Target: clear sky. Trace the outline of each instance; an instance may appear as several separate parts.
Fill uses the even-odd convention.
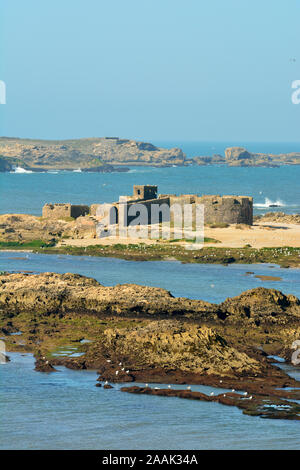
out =
[[[300,105],[291,104],[291,82],[300,78],[300,30],[299,26],[300,10],[299,0],[37,0],[0,0],[0,54],[0,79],[7,83],[7,105],[0,105],[0,135],[41,138],[70,138],[100,136],[116,136],[149,140],[179,140],[300,141]]]

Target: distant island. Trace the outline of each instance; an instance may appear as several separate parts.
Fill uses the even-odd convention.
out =
[[[138,165],[151,166],[168,166],[177,165],[181,166],[186,164],[186,156],[179,148],[169,149],[160,148],[148,143],[114,137],[90,138],[58,141],[54,140],[38,140],[0,137],[0,171],[13,171],[15,167],[21,167],[26,170],[37,171],[66,170],[74,170],[104,172],[117,171],[128,171],[128,166]]]
[[[24,139],[8,137],[0,137],[0,172],[15,171],[16,167],[29,171],[43,171],[64,170],[90,172],[103,172],[128,171],[130,166],[144,166],[161,167],[222,164],[230,166],[264,166],[275,167],[281,165],[295,165],[300,164],[300,152],[274,155],[275,154],[252,153],[242,147],[230,147],[225,150],[225,156],[220,155],[187,157],[180,148],[173,148],[169,149],[158,147],[150,143],[114,137],[88,138],[68,140],[44,140]]]
[[[230,147],[225,149],[225,157],[218,154],[211,156],[201,156],[193,158],[193,162],[198,165],[219,164],[225,164],[229,166],[263,167],[277,167],[281,165],[300,165],[300,152],[296,152],[283,154],[275,154],[255,153],[249,152],[245,147]]]

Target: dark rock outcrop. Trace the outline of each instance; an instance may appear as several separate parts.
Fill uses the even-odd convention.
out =
[[[39,354],[37,356],[36,354],[35,369],[36,371],[43,372],[55,372],[56,370],[49,361],[44,357]]]
[[[129,393],[147,395],[151,395],[163,397],[175,397],[179,398],[210,402],[216,402],[228,406],[235,406],[243,410],[244,415],[258,416],[262,418],[277,419],[300,420],[300,405],[296,403],[272,397],[271,400],[268,395],[244,396],[237,393],[223,393],[213,396],[209,396],[203,393],[189,390],[175,389],[165,389],[146,387],[122,387],[120,391]]]

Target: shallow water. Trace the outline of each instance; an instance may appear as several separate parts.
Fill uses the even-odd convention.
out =
[[[11,362],[0,366],[0,404],[1,412],[0,449],[171,449],[299,449],[299,422],[294,421],[266,420],[256,417],[244,416],[240,410],[218,404],[149,396],[138,396],[120,392],[121,384],[116,385],[111,391],[95,387],[97,375],[95,371],[74,371],[60,367],[57,373],[47,374],[33,371],[34,363],[31,354],[10,353]],[[210,393],[213,387],[192,386],[192,390]]]
[[[117,259],[86,256],[50,255],[26,253],[26,260],[21,259],[18,252],[0,252],[0,271],[15,271],[24,270],[38,272],[55,272],[62,273],[69,272],[76,273],[95,278],[103,285],[112,285],[126,283],[136,283],[142,285],[161,287],[170,291],[175,296],[182,296],[219,303],[229,297],[237,295],[246,290],[261,286],[281,290],[286,294],[293,294],[300,297],[300,269],[285,269],[274,265],[258,264],[248,265],[233,264],[228,266],[199,264],[185,264],[175,261],[144,261],[140,262]],[[281,277],[282,281],[266,281],[253,277],[256,275],[268,275]],[[254,272],[254,274],[247,275],[246,272]]]

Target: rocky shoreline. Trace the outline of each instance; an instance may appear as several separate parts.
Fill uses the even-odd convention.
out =
[[[258,416],[262,418],[279,419],[300,420],[300,407],[299,405],[289,401],[280,399],[270,400],[269,395],[264,395],[260,394],[255,396],[246,394],[246,396],[236,393],[222,393],[215,396],[209,396],[203,393],[189,390],[180,390],[164,389],[145,387],[123,387],[120,391],[129,393],[151,395],[163,397],[177,397],[177,398],[194,400],[219,403],[226,406],[234,406],[242,410],[244,414],[251,416]]]
[[[285,295],[273,289],[256,288],[218,304],[184,298],[174,298],[167,290],[130,284],[105,287],[93,279],[74,274],[43,273],[39,274],[0,274],[0,307],[1,335],[5,340],[8,351],[32,352],[36,358],[37,371],[55,372],[55,366],[60,365],[75,369],[96,369],[99,374],[98,384],[110,385],[129,382],[145,383],[198,384],[244,391],[253,396],[250,408],[240,396],[229,396],[212,399],[221,403],[237,406],[247,413],[272,418],[299,419],[300,407],[290,400],[300,400],[300,383],[290,377],[278,367],[273,365],[274,359],[269,358],[269,354],[278,354],[290,362],[292,353],[292,342],[300,338],[300,300],[293,295]],[[207,399],[182,391],[175,394],[182,398]],[[136,388],[129,390],[133,393],[163,393]],[[162,396],[176,396],[170,390]],[[65,351],[69,346],[75,355]]]

